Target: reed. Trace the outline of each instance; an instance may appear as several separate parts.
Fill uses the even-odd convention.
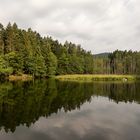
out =
[[[140,80],[140,76],[134,75],[94,75],[90,74],[84,75],[74,74],[76,75],[64,75],[56,76],[57,81],[58,80],[65,81],[121,81],[125,82],[130,81],[135,81]]]
[[[8,78],[9,81],[26,81],[34,79],[33,78],[33,76],[24,74],[20,75],[10,75]]]

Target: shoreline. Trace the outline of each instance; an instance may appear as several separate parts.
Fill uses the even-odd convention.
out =
[[[140,75],[113,75],[109,74],[111,75],[95,74],[74,74],[70,75],[60,75],[52,77],[56,80],[63,81],[77,81],[82,82],[80,81],[86,82],[99,81],[103,82],[101,81],[115,81],[113,82],[117,81],[121,82],[136,81],[140,81]],[[12,81],[27,81],[34,80],[34,77],[31,75],[23,74],[21,75],[11,75],[6,78],[7,80]]]
[[[56,76],[55,80],[56,79],[62,81],[82,81],[86,82],[99,81],[118,81],[122,82],[135,81],[140,81],[140,76],[138,75],[113,75],[109,74],[111,75],[107,75],[97,74],[98,75],[94,74],[89,74],[81,75],[83,74],[79,75],[81,74],[76,74],[74,75],[62,75]]]
[[[21,75],[11,75],[6,78],[7,79],[10,81],[29,81],[34,79],[32,75],[23,74]]]

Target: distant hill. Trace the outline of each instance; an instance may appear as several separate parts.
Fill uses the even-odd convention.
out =
[[[106,53],[95,54],[94,57],[97,57],[104,58],[108,57],[110,53],[108,52],[104,52]]]

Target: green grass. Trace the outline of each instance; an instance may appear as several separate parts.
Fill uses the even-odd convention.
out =
[[[80,74],[82,75],[74,74],[76,75],[64,75],[56,76],[57,81],[58,80],[65,81],[121,81],[125,82],[130,81],[135,81],[140,80],[140,76],[134,75],[94,75],[90,74],[86,75],[82,74],[84,75]]]

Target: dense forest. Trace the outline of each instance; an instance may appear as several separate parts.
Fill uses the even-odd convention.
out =
[[[17,75],[26,74],[30,74],[36,77],[50,77],[54,75],[71,74],[140,74],[140,52],[124,51],[116,51],[107,55],[103,56],[95,56],[89,51],[84,50],[81,46],[67,41],[63,44],[56,40],[55,40],[48,36],[47,37],[43,37],[38,33],[30,28],[27,30],[19,29],[16,23],[12,24],[10,23],[5,27],[0,23],[0,72],[1,78],[12,74]]]
[[[94,56],[94,62],[93,69],[94,67],[93,73],[111,74],[140,74],[140,52],[132,52],[131,50],[129,51],[121,51],[117,50],[112,53],[108,53],[108,55],[106,54],[101,56],[101,55]]]

